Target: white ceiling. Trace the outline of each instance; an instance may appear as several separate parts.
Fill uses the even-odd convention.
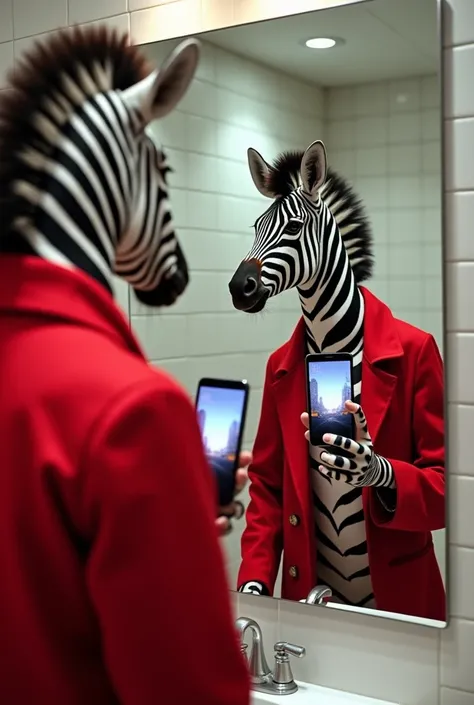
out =
[[[207,41],[234,52],[321,86],[339,86],[413,76],[419,76],[438,72],[440,50],[437,23],[437,0],[369,0],[365,2],[305,14],[217,31],[203,35]],[[328,50],[310,50],[304,46],[304,41],[315,36],[342,38],[345,43]]]

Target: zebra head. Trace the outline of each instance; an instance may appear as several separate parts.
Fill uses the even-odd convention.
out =
[[[258,191],[274,202],[255,222],[255,240],[250,252],[237,269],[229,284],[234,308],[255,314],[263,309],[269,298],[296,287],[304,297],[304,290],[314,292],[322,278],[328,275],[336,258],[345,251],[344,258],[348,260],[357,282],[361,282],[370,275],[372,268],[371,234],[362,205],[347,182],[328,167],[324,144],[319,140],[312,143],[304,152],[282,153],[271,166],[255,149],[248,149],[248,159],[251,176]]]
[[[27,55],[10,79],[12,89],[0,104],[0,213],[4,235],[0,238],[0,249],[4,251],[27,251],[64,266],[80,268],[112,291],[113,274],[117,274],[131,285],[139,301],[152,306],[171,305],[185,289],[189,279],[187,265],[175,232],[168,194],[167,174],[170,170],[164,152],[154,144],[147,131],[149,123],[170,113],[188,89],[199,61],[199,43],[190,39],[175,49],[159,70],[152,71],[137,48],[129,45],[128,40],[103,27],[62,32],[38,46]]]

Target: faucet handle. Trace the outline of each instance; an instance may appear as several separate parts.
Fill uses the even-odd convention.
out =
[[[286,642],[277,642],[274,647],[275,649],[275,665],[273,675],[273,683],[280,694],[290,694],[296,691],[298,688],[294,680],[290,663],[289,654],[301,659],[307,653],[304,647]]]
[[[306,650],[304,647],[300,646],[287,642],[277,642],[274,646],[275,651],[277,655],[281,657],[285,655],[290,655],[294,656],[298,658],[303,658],[306,654]]]

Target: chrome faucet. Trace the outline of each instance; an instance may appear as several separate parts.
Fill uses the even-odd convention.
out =
[[[255,691],[280,695],[288,695],[297,691],[298,687],[294,680],[289,659],[289,654],[301,659],[306,653],[305,648],[286,642],[277,642],[274,647],[275,653],[275,663],[273,673],[267,663],[265,655],[261,628],[255,620],[248,618],[242,617],[236,620],[236,625],[239,635],[242,653],[246,656],[247,646],[244,642],[244,637],[248,628],[252,633],[252,640],[248,663],[252,687]]]
[[[325,598],[332,596],[332,591],[329,587],[322,585],[313,587],[307,597],[303,602],[314,605],[316,604],[325,606],[326,604]]]
[[[253,684],[260,684],[265,682],[271,675],[271,671],[267,663],[264,651],[262,631],[260,627],[256,621],[249,618],[242,617],[237,619],[236,625],[243,650],[247,646],[244,642],[244,635],[248,628],[252,631],[252,641],[248,660],[250,673]]]

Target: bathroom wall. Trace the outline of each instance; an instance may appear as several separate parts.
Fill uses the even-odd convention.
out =
[[[441,178],[441,150],[440,91],[439,80],[436,75],[407,80],[365,84],[355,87],[329,89],[326,94],[324,137],[332,165],[350,179],[366,205],[372,221],[375,247],[375,273],[368,286],[389,305],[396,316],[433,333],[441,349],[443,344],[442,325]]]
[[[287,640],[304,643],[308,657],[293,664],[296,676],[318,683],[391,700],[402,705],[474,705],[474,670],[471,663],[474,646],[474,601],[471,594],[474,581],[474,531],[472,527],[472,508],[474,504],[474,465],[472,458],[471,438],[474,425],[474,308],[472,304],[472,283],[474,279],[474,160],[474,93],[471,86],[474,69],[474,3],[470,0],[448,0],[444,36],[444,51],[446,118],[444,123],[446,175],[446,242],[448,353],[449,382],[448,387],[449,415],[450,602],[451,622],[449,628],[442,632],[408,624],[317,609],[312,612],[300,605],[234,595],[236,613],[256,617],[264,627],[267,649],[281,635]],[[34,36],[74,22],[87,22],[105,18],[108,22],[125,30],[131,29],[135,42],[146,42],[294,13],[345,4],[336,0],[221,0],[180,0],[156,3],[151,0],[26,0],[0,0],[0,81],[20,51]]]
[[[261,404],[261,390],[267,355],[286,340],[294,324],[299,308],[294,291],[273,301],[265,318],[246,316],[233,310],[227,286],[238,263],[249,250],[254,238],[253,223],[270,203],[256,191],[249,175],[246,152],[250,144],[269,157],[286,148],[291,149],[322,134],[322,91],[204,42],[203,57],[196,80],[176,111],[150,128],[153,138],[163,145],[174,172],[169,177],[173,209],[178,233],[189,261],[191,281],[187,294],[176,306],[158,313],[139,305],[132,295],[131,306],[132,327],[144,345],[148,357],[175,374],[193,395],[201,376],[247,377],[251,385],[246,443],[252,444]],[[157,63],[163,60],[176,42],[147,46],[146,53]]]
[[[375,264],[374,275],[367,286],[392,308],[394,315],[433,334],[443,352],[443,316],[441,180],[442,162],[441,154],[440,83],[437,75],[415,79],[372,83],[326,90],[324,97],[324,136],[331,165],[349,178],[366,205],[371,218],[374,241]],[[446,540],[445,529],[433,533],[437,558],[444,578],[446,561]]]
[[[153,138],[164,147],[174,172],[169,179],[176,226],[190,265],[191,281],[187,294],[171,310],[158,313],[140,305],[131,296],[131,320],[133,329],[141,341],[150,360],[171,372],[194,394],[199,379],[204,376],[247,378],[251,387],[244,445],[252,447],[260,411],[265,365],[269,354],[287,339],[299,316],[299,303],[294,291],[273,300],[264,317],[245,316],[233,309],[227,286],[238,263],[251,247],[254,235],[252,225],[269,203],[255,188],[249,174],[246,153],[248,147],[253,146],[270,159],[283,149],[298,149],[322,135],[322,91],[203,41],[203,56],[196,80],[176,112],[149,128]],[[240,559],[240,537],[244,525],[241,521],[223,542],[231,585],[235,587]],[[146,46],[148,57],[159,64],[177,42]]]

